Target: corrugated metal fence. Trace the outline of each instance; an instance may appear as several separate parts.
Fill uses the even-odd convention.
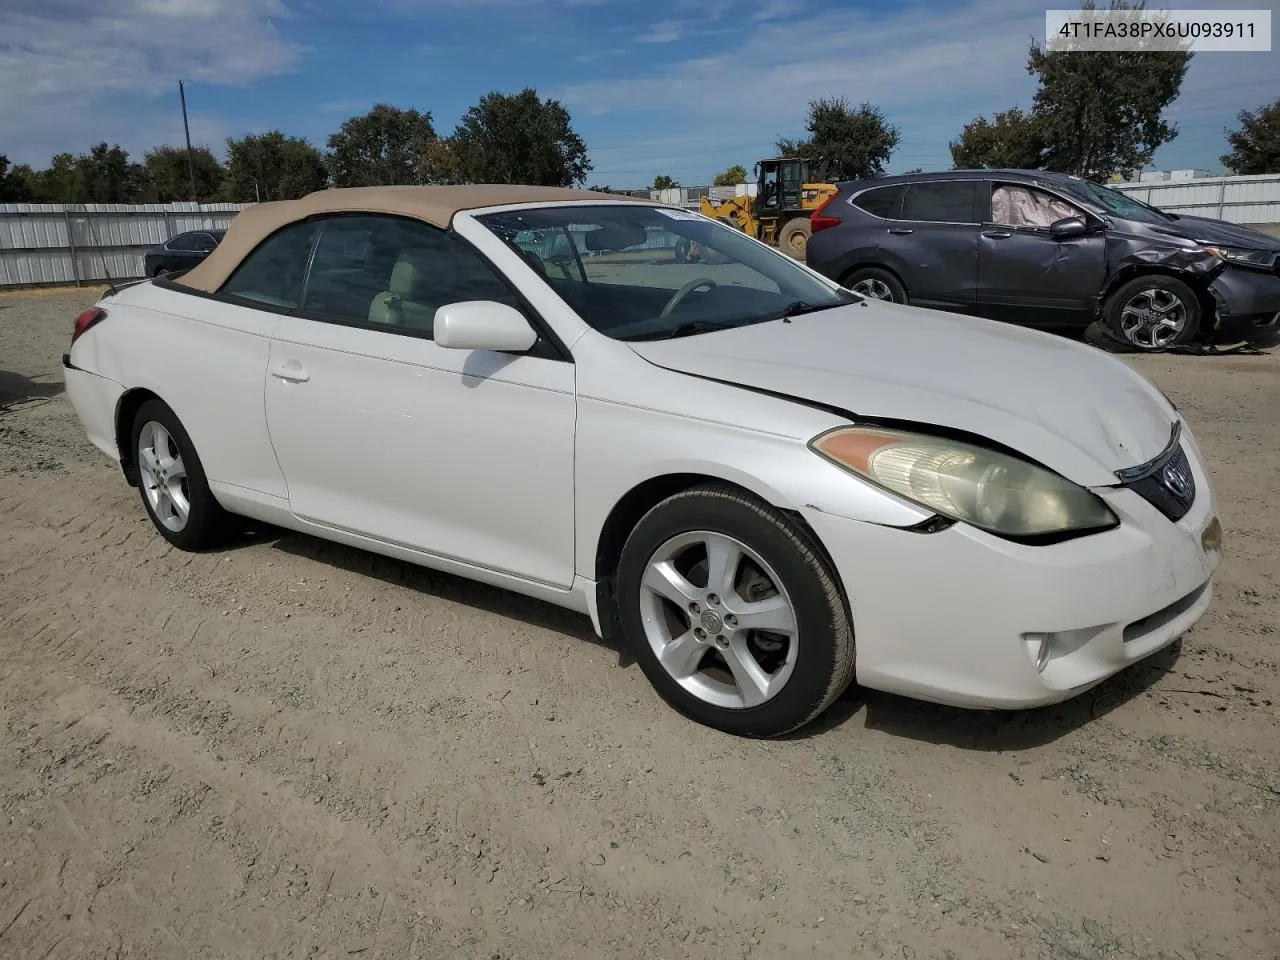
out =
[[[72,283],[79,284],[138,278],[143,275],[143,255],[147,249],[187,230],[225,228],[246,204],[207,204],[185,203],[133,205],[113,204],[26,204],[0,203],[0,287]]]
[[[1254,225],[1280,223],[1280,174],[1200,178],[1188,180],[1112,184],[1114,188],[1168,212],[1219,219],[1241,224]]]

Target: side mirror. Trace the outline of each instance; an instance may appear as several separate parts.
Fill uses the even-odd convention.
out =
[[[510,306],[492,301],[465,301],[445,305],[437,309],[433,323],[433,339],[439,346],[452,349],[509,352],[525,352],[534,346],[538,336],[525,316]]]
[[[1082,236],[1089,232],[1088,225],[1082,217],[1068,217],[1053,222],[1049,227],[1050,235],[1057,239],[1067,239]]]

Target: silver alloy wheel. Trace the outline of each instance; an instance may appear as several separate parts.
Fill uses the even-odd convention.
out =
[[[892,292],[887,284],[878,278],[870,277],[859,281],[849,288],[853,292],[868,298],[884,300],[893,300]]]
[[[642,582],[640,602],[644,631],[654,654],[670,676],[687,692],[713,706],[736,709],[758,706],[778,694],[791,677],[799,651],[795,610],[780,578],[754,550],[730,536],[707,531],[693,531],[668,539],[649,559]]]
[[[1187,308],[1180,297],[1170,291],[1153,287],[1138,292],[1126,302],[1120,313],[1120,332],[1131,345],[1144,349],[1161,349],[1173,343],[1185,328],[1187,321]]]
[[[168,430],[158,422],[148,421],[142,428],[139,435],[137,456],[140,478],[145,494],[153,512],[163,526],[173,533],[180,533],[187,524],[190,514],[190,505],[186,469],[179,450]]]

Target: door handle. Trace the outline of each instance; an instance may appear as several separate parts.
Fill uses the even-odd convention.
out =
[[[269,369],[269,373],[273,376],[288,382],[307,382],[311,376],[295,361],[289,361],[282,364],[277,364]]]
[[[988,230],[983,232],[983,236],[994,239],[1003,239],[1011,237],[1013,233],[1010,231],[998,230]]]
[[[913,230],[908,228],[889,228],[888,233],[896,235],[908,235],[913,233]]]

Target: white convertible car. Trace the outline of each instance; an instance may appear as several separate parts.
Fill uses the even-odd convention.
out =
[[[1158,390],[1116,358],[1084,345],[994,322],[862,299],[736,230],[674,207],[591,192],[515,186],[338,189],[245,210],[210,257],[186,274],[112,290],[78,319],[64,366],[68,393],[91,441],[120,463],[162,537],[185,551],[211,544],[238,516],[257,519],[518,591],[589,615],[598,633],[627,645],[660,695],[689,717],[737,735],[776,736],[815,719],[850,684],[972,708],[1019,708],[1065,700],[1169,644],[1206,612],[1222,545],[1204,462],[1185,420]]]

